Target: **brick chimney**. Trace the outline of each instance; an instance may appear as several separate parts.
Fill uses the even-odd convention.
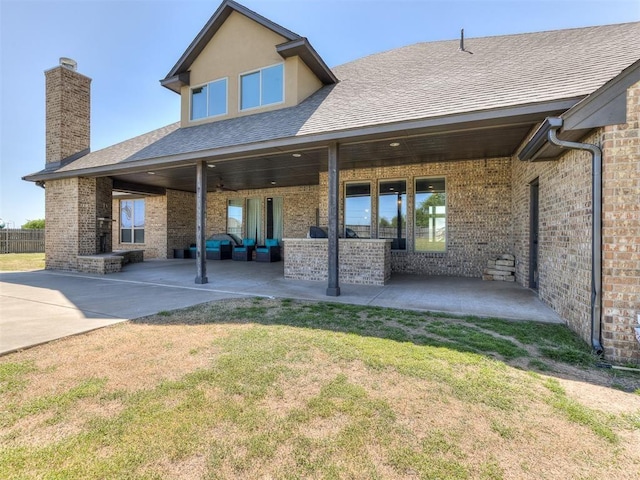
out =
[[[60,65],[49,70],[45,71],[46,85],[46,168],[55,168],[67,162],[80,157],[89,152],[90,144],[90,87],[91,79],[77,72],[77,64],[74,60],[62,57],[60,61]]]

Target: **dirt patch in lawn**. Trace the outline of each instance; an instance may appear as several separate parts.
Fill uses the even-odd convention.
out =
[[[0,404],[3,431],[0,438],[8,453],[0,461],[0,468],[19,469],[23,478],[37,478],[50,471],[69,478],[116,478],[120,474],[168,478],[525,478],[600,478],[635,479],[640,469],[640,395],[610,387],[621,382],[611,371],[562,363],[538,356],[535,348],[513,340],[526,356],[505,360],[499,354],[474,352],[471,344],[433,345],[434,337],[424,338],[420,322],[449,322],[378,310],[342,312],[336,307],[271,300],[236,300],[206,304],[175,313],[164,313],[57,341],[0,358],[0,367],[7,365]],[[363,332],[353,333],[349,323],[339,324],[342,313],[363,323]],[[533,371],[530,360],[542,361],[549,371]],[[627,374],[625,388],[631,388],[638,379]],[[329,328],[320,328],[327,319],[337,322]],[[401,337],[403,324],[412,338]],[[448,330],[439,327],[437,335],[446,335]]]

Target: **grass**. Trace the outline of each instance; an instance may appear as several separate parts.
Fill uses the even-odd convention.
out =
[[[415,250],[421,252],[446,252],[446,241],[433,241],[426,238],[414,238],[415,246]]]
[[[565,391],[556,380],[549,379],[545,382],[545,386],[554,394],[546,398],[547,402],[559,411],[566,415],[567,420],[581,424],[589,428],[595,433],[608,441],[615,444],[619,440],[612,427],[612,417],[608,418],[602,413],[586,407],[575,401],[568,398]]]
[[[549,477],[560,478],[633,478],[640,465],[640,455],[629,433],[640,431],[640,408],[615,413],[603,411],[568,393],[561,381],[522,369],[522,365],[582,369],[588,368],[589,351],[563,326],[491,319],[455,318],[381,308],[257,299],[244,301],[217,302],[145,318],[0,358],[0,472],[12,472],[12,478],[206,478],[488,479]],[[562,352],[574,349],[584,355],[544,354],[549,349]],[[638,403],[637,396],[612,389],[609,395],[629,397]]]
[[[6,254],[0,254],[0,271],[24,271],[45,269],[45,253],[8,253]]]

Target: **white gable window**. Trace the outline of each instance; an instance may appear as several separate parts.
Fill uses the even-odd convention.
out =
[[[244,74],[240,76],[240,109],[245,110],[283,102],[284,98],[284,64],[279,64]]]
[[[191,120],[196,120],[208,117],[223,115],[227,114],[227,79],[223,78],[191,89]]]

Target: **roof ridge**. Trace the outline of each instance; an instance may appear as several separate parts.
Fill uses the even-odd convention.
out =
[[[618,27],[630,25],[640,25],[640,21],[633,22],[626,22],[607,24],[590,25],[586,26],[565,28],[536,31],[512,33],[494,35],[490,35],[479,37],[465,37],[466,40],[475,39],[484,39],[506,37],[511,37],[529,35],[545,34],[558,32],[570,32],[578,30],[597,29],[612,27]],[[432,43],[430,42],[421,42],[424,43]]]
[[[511,33],[494,35],[480,36],[465,36],[465,41],[490,39],[509,38],[524,36],[530,36],[548,34],[550,33],[571,32],[579,30],[593,30],[605,28],[629,26],[634,25],[640,26],[640,20],[633,22],[625,22],[599,25],[595,25],[538,31]],[[387,54],[391,52],[421,45],[432,45],[450,43],[459,44],[459,38],[454,38],[450,39],[445,39],[429,41],[420,41],[372,53],[331,67],[336,69],[356,63],[375,56]]]

